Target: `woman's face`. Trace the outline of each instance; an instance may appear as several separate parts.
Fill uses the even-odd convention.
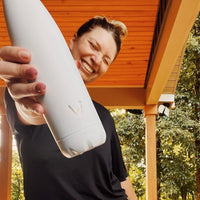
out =
[[[89,32],[84,34],[80,37],[75,36],[70,40],[69,45],[70,50],[75,61],[82,78],[85,83],[88,83],[94,81],[104,74],[107,70],[109,66],[113,61],[116,55],[117,49],[115,42],[110,32],[109,32],[102,28],[98,27],[95,28]]]

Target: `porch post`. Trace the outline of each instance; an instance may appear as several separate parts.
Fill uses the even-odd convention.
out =
[[[12,159],[12,135],[10,131],[8,123],[6,118],[4,105],[0,107],[1,119],[1,123],[0,125],[1,129],[0,138],[1,136],[0,142],[1,140],[0,147],[0,199],[5,200],[10,200],[11,198],[11,177]]]
[[[157,200],[157,175],[156,156],[156,121],[157,109],[157,105],[146,105],[144,109],[146,121],[145,135],[146,145],[145,149],[146,153],[146,199],[149,200]]]

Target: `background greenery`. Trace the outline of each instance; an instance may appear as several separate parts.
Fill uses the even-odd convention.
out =
[[[169,116],[157,116],[157,163],[158,185],[158,200],[200,200],[200,124],[199,120],[200,116],[200,16],[198,16],[189,36],[187,44],[175,97],[176,106],[174,110],[170,110]],[[110,111],[115,121],[121,144],[124,160],[131,179],[137,195],[140,200],[145,199],[145,126],[143,114],[133,114],[125,110],[120,110],[116,109]],[[12,200],[23,200],[23,192],[22,173],[16,150],[13,150],[12,179]]]
[[[157,116],[157,164],[158,186],[158,200],[163,199],[176,200],[181,199],[185,200],[193,199],[200,200],[200,124],[199,120],[200,116],[200,14],[196,20],[188,38],[186,49],[182,65],[179,79],[175,95],[175,100],[176,106],[174,110],[170,110],[169,116]],[[144,152],[145,144],[145,135],[143,115],[138,115],[132,114],[126,111],[122,112],[121,110],[112,110],[111,112],[115,120],[121,143],[125,162],[130,175],[138,197],[141,199],[145,199],[145,157]]]

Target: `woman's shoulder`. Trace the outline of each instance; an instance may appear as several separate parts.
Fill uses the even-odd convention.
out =
[[[111,120],[113,120],[111,115],[109,111],[109,110],[99,103],[93,100],[94,107],[95,107],[98,114],[102,122],[106,120],[106,121]]]
[[[108,114],[109,113],[108,108],[107,110],[104,106],[97,102],[93,100],[93,103],[95,108],[97,112],[97,113],[102,115],[103,114]]]

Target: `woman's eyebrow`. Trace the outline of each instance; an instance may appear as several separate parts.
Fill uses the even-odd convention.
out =
[[[102,47],[101,46],[98,42],[99,41],[94,40],[99,50],[102,51]],[[105,57],[111,61],[111,59],[109,55],[105,55]]]
[[[95,42],[97,46],[100,51],[102,50],[101,46],[98,42],[98,41],[94,39]]]

